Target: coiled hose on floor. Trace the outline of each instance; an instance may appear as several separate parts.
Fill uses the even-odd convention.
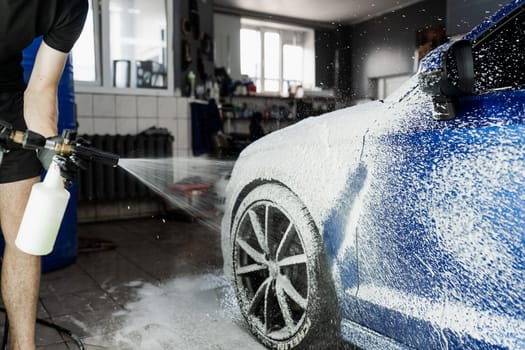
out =
[[[73,340],[80,350],[85,350],[85,346],[80,337],[75,334],[71,331],[54,323],[37,318],[36,323],[55,330],[62,334],[64,334]],[[0,312],[5,312],[5,319],[3,341],[2,350],[8,350],[9,327],[9,323],[7,315],[7,312],[5,308],[0,307]]]

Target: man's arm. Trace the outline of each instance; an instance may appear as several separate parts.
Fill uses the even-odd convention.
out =
[[[57,121],[58,117],[57,96],[58,83],[62,74],[67,57],[67,54],[52,48],[42,41],[36,57],[34,67],[28,85],[24,94],[24,116],[28,129],[41,134],[46,137],[51,137],[57,135]]]

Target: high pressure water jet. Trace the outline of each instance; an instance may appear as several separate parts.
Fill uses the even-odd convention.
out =
[[[120,159],[119,166],[135,177],[163,199],[167,207],[186,212],[191,216],[197,218],[204,224],[219,232],[220,228],[219,219],[224,210],[225,189],[234,164],[233,161],[204,158],[191,158],[178,157],[154,159],[138,158]]]

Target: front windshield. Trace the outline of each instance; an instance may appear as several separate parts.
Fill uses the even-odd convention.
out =
[[[413,91],[415,90],[418,85],[418,75],[416,74],[404,83],[396,90],[385,99],[385,103],[391,104],[396,103],[402,100],[407,96]]]

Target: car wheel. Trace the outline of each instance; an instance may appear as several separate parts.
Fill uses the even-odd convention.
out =
[[[331,342],[334,338],[329,332],[334,331],[339,323],[332,282],[318,231],[307,209],[290,190],[277,184],[264,184],[254,189],[241,201],[233,220],[233,269],[237,296],[241,311],[252,331],[265,345],[273,349],[313,349],[334,348]]]

